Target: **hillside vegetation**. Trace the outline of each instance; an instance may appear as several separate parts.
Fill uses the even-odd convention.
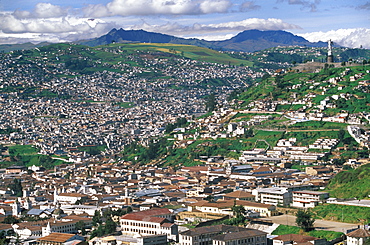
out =
[[[277,111],[285,112],[291,110],[306,112],[312,112],[324,100],[331,104],[323,111],[329,115],[335,115],[341,112],[355,113],[364,112],[370,112],[370,98],[368,86],[366,82],[370,79],[370,73],[367,72],[369,66],[356,66],[352,67],[347,67],[333,68],[327,67],[316,73],[304,73],[292,71],[286,74],[268,78],[252,87],[241,94],[237,99],[245,101],[244,108],[252,108],[251,102],[260,101],[278,101],[276,102],[286,101],[283,106],[277,107]],[[356,75],[361,77],[351,82],[350,78]]]
[[[366,164],[356,169],[351,170],[343,171],[337,174],[329,183],[329,184],[325,190],[329,192],[332,197],[343,198],[353,198],[362,199],[370,197],[370,164]]]
[[[316,218],[341,222],[359,224],[365,224],[370,222],[370,213],[368,207],[364,207],[344,205],[328,204],[324,204],[322,205],[318,205],[311,211],[315,214]]]

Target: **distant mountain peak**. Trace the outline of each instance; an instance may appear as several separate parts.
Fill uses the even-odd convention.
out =
[[[119,29],[114,28],[109,32],[107,34],[97,38],[85,41],[80,41],[78,43],[90,46],[105,45],[114,42],[118,43],[123,42],[163,43],[170,43],[194,45],[196,46],[210,48],[217,50],[236,51],[240,51],[251,52],[279,46],[302,45],[317,47],[322,47],[326,45],[325,43],[311,43],[302,37],[298,36],[286,31],[280,30],[271,30],[263,31],[254,29],[242,31],[232,38],[224,41],[207,41],[193,38],[191,39],[186,39],[164,34],[142,30],[125,30],[121,28]]]

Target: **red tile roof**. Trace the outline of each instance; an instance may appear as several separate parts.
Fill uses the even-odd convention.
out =
[[[143,211],[130,213],[122,216],[121,219],[130,220],[143,221],[148,222],[161,223],[161,224],[165,222],[168,219],[161,217],[157,217],[155,216],[159,216],[171,214],[171,212],[169,209],[165,208],[161,209],[151,209]]]

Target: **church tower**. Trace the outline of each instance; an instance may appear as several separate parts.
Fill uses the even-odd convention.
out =
[[[333,41],[332,43],[331,38],[328,42],[328,50],[327,59],[327,63],[333,63],[334,59],[333,58],[332,49]]]
[[[21,213],[22,209],[21,204],[18,200],[17,198],[14,203],[10,206],[12,206],[12,215],[18,217],[22,214]]]
[[[27,197],[24,202],[23,207],[27,210],[33,209],[32,208],[32,204],[31,200]]]

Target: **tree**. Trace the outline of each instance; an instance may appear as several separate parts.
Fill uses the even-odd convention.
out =
[[[9,215],[5,217],[2,223],[9,224],[15,224],[20,222],[18,219],[11,215]]]
[[[11,240],[6,237],[7,235],[5,231],[0,231],[0,245],[4,245],[9,244],[10,241]]]
[[[254,136],[253,129],[249,128],[250,129],[245,130],[244,136],[245,138],[249,138]]]
[[[296,214],[296,224],[305,231],[310,231],[314,229],[314,224],[315,220],[312,216],[312,213],[307,210],[306,211],[302,210],[299,210]]]
[[[338,136],[339,140],[343,140],[345,135],[345,131],[342,129],[338,132]]]
[[[213,202],[214,200],[214,196],[212,195],[209,195],[203,199],[209,202]]]
[[[19,197],[22,196],[22,189],[21,180],[16,178],[12,181],[14,182],[8,186],[13,192],[15,196]]]
[[[104,235],[104,231],[103,226],[99,226],[99,227],[91,232],[90,239],[94,238],[95,237],[100,237]]]
[[[98,224],[102,224],[102,217],[100,211],[96,210],[92,219],[93,225],[93,226],[97,226]]]
[[[212,94],[208,95],[206,99],[205,105],[207,110],[207,112],[211,112],[215,110],[217,104],[216,100],[215,95],[213,92]]]
[[[106,221],[104,228],[104,233],[106,234],[110,234],[116,231],[116,227],[117,227],[116,223],[113,221],[111,217],[109,217]]]
[[[364,245],[370,245],[370,238],[368,238],[364,241]]]
[[[85,228],[85,224],[84,222],[80,220],[80,221],[77,222],[75,226],[76,228],[76,230],[81,230],[81,234],[83,235],[87,235],[85,234],[87,233]]]
[[[133,210],[131,206],[129,206],[128,208],[127,206],[126,213],[130,213],[134,211]]]
[[[246,211],[244,207],[245,206],[240,205],[236,205],[236,201],[235,200],[233,207],[232,206],[233,215],[237,218],[244,217],[245,213],[246,215]]]

